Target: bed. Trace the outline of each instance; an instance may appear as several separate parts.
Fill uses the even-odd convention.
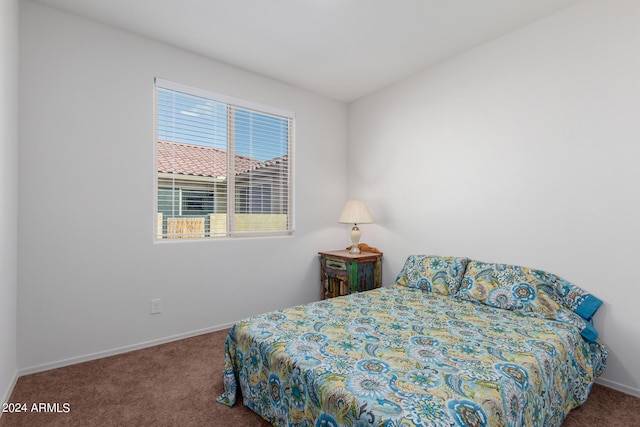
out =
[[[485,262],[470,273],[465,264],[461,271],[451,269],[459,259],[438,257],[440,270],[428,268],[434,257],[409,258],[396,282],[390,286],[259,315],[239,322],[232,327],[226,340],[224,382],[225,392],[217,401],[232,406],[241,391],[244,404],[276,426],[383,426],[390,427],[435,426],[559,426],[569,411],[586,400],[595,379],[605,368],[607,350],[597,336],[584,336],[593,327],[568,315],[560,299],[577,296],[557,291],[552,299],[561,309],[552,316],[541,316],[532,309],[512,310],[490,304],[490,295],[505,285],[497,278],[502,264],[495,264],[492,277]],[[538,281],[533,289],[540,295],[563,284]],[[484,289],[485,302],[468,297],[478,286]],[[531,272],[527,270],[529,284],[533,281]],[[506,300],[497,298],[498,305],[504,305]],[[448,273],[437,277],[444,268]]]

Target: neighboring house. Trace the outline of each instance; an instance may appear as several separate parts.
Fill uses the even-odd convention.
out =
[[[158,186],[158,220],[157,229],[159,237],[214,237],[228,234],[227,214],[230,208],[228,201],[228,186],[227,151],[219,148],[158,140],[157,145],[156,158]],[[259,227],[259,231],[275,231],[286,230],[288,206],[288,160],[286,155],[263,161],[235,154],[233,161],[235,178],[234,184],[235,201],[231,208],[234,212],[233,231],[240,232]]]

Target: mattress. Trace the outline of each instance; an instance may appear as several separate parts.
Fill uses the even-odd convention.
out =
[[[387,287],[276,311],[248,318],[234,325],[226,340],[224,382],[225,392],[217,401],[232,406],[241,391],[244,404],[276,426],[534,426],[559,426],[569,411],[585,401],[597,376],[603,371],[607,353],[601,341],[586,341],[576,326],[557,320],[543,319],[399,285]]]

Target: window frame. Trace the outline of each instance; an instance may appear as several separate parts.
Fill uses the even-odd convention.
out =
[[[227,111],[226,179],[226,212],[226,230],[222,231],[210,228],[203,237],[194,237],[187,235],[173,237],[189,237],[186,241],[195,240],[218,240],[228,238],[243,238],[273,236],[289,236],[295,233],[294,197],[295,193],[294,164],[295,128],[295,113],[282,109],[217,93],[162,79],[155,77],[153,86],[154,100],[154,153],[153,157],[154,167],[154,221],[154,242],[184,241],[179,238],[170,238],[167,234],[164,215],[159,208],[160,189],[167,189],[166,185],[160,183],[161,177],[165,179],[167,174],[175,174],[174,183],[170,190],[196,190],[196,188],[175,184],[184,176],[177,173],[160,172],[158,165],[158,145],[161,140],[159,133],[159,93],[161,89],[173,91],[193,97],[198,97],[226,105]],[[243,204],[250,208],[252,200],[239,201],[236,192],[241,191],[252,194],[251,187],[236,189],[238,182],[244,186],[244,181],[236,176],[235,160],[240,155],[235,152],[235,135],[230,135],[230,128],[236,131],[234,118],[235,110],[242,110],[260,116],[272,116],[278,119],[286,120],[286,153],[268,160],[272,161],[286,157],[284,166],[281,172],[283,177],[282,193],[283,201],[280,206],[281,215],[285,215],[283,229],[269,231],[257,230],[235,230],[237,215],[255,214],[251,212],[245,213],[239,206]],[[217,198],[216,190],[197,188],[198,191],[209,191],[213,193],[212,204],[215,213]],[[270,192],[268,198],[272,197],[272,184],[259,183],[261,189],[267,184]],[[186,215],[182,216],[183,195],[180,191],[181,218],[190,218]],[[208,225],[211,217],[207,217],[206,221]],[[264,213],[262,208],[258,214]],[[184,142],[174,141],[179,144]]]

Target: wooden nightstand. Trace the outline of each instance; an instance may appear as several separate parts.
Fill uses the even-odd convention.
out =
[[[335,251],[319,252],[321,267],[322,299],[330,298],[368,290],[381,287],[382,283],[382,253],[361,252],[360,254],[350,254],[348,250],[339,250]]]

